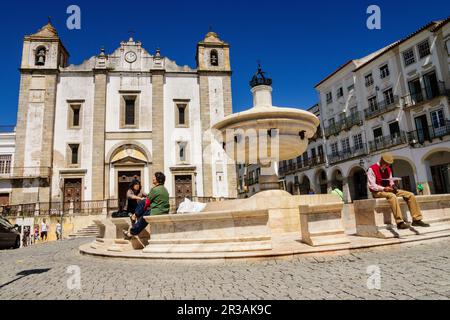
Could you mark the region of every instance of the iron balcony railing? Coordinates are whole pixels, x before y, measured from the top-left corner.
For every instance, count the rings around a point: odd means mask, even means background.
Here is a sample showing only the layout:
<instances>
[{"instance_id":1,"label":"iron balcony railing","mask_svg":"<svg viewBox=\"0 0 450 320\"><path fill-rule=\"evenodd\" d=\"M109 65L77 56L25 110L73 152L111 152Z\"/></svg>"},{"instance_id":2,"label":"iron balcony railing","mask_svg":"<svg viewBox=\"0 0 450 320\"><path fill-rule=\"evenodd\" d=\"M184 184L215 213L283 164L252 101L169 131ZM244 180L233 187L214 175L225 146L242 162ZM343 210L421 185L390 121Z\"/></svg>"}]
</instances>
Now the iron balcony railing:
<instances>
[{"instance_id":1,"label":"iron balcony railing","mask_svg":"<svg viewBox=\"0 0 450 320\"><path fill-rule=\"evenodd\" d=\"M370 108L368 108L364 110L364 114L366 119L370 119L376 117L380 115L394 110L398 107L399 107L399 98L396 94L392 99L385 100L376 102L376 104Z\"/></svg>"},{"instance_id":2,"label":"iron balcony railing","mask_svg":"<svg viewBox=\"0 0 450 320\"><path fill-rule=\"evenodd\" d=\"M7 170L2 170L2 172L0 172L0 178L14 179L35 178L49 178L51 175L51 168L49 167L12 167Z\"/></svg>"},{"instance_id":3,"label":"iron balcony railing","mask_svg":"<svg viewBox=\"0 0 450 320\"><path fill-rule=\"evenodd\" d=\"M357 111L357 112L353 113L337 122L334 124L330 125L327 127L325 127L325 135L327 139L330 136L339 134L341 131L345 130L349 130L354 126L359 126L363 124L362 119L361 112Z\"/></svg>"},{"instance_id":4,"label":"iron balcony railing","mask_svg":"<svg viewBox=\"0 0 450 320\"><path fill-rule=\"evenodd\" d=\"M345 120L344 129L348 130L352 128L354 126L359 126L363 124L361 113L362 112L358 111L357 112L350 114Z\"/></svg>"},{"instance_id":5,"label":"iron balcony railing","mask_svg":"<svg viewBox=\"0 0 450 320\"><path fill-rule=\"evenodd\" d=\"M106 207L108 200L100 200L96 201L84 201L62 202L58 201L21 204L0 206L0 214L4 216L15 217L51 216L72 215L80 216L81 215L101 215Z\"/></svg>"},{"instance_id":6,"label":"iron balcony railing","mask_svg":"<svg viewBox=\"0 0 450 320\"><path fill-rule=\"evenodd\" d=\"M427 86L419 91L411 93L402 97L402 102L405 108L408 108L417 105L419 105L424 102L432 100L437 97L442 96L450 96L450 90L445 87L445 82L440 82L433 86Z\"/></svg>"},{"instance_id":7,"label":"iron balcony railing","mask_svg":"<svg viewBox=\"0 0 450 320\"><path fill-rule=\"evenodd\" d=\"M336 123L328 126L329 127L325 127L325 134L326 138L327 138L333 135L336 135L343 130L344 130L345 124L345 122L344 121L340 121Z\"/></svg>"},{"instance_id":8,"label":"iron balcony railing","mask_svg":"<svg viewBox=\"0 0 450 320\"><path fill-rule=\"evenodd\" d=\"M283 166L279 168L279 174L282 175L286 175L288 174L297 172L307 170L316 166L322 165L326 162L324 156L318 156L310 158L304 159L303 158L300 162L294 163L290 165Z\"/></svg>"},{"instance_id":9,"label":"iron balcony railing","mask_svg":"<svg viewBox=\"0 0 450 320\"><path fill-rule=\"evenodd\" d=\"M332 153L328 155L329 162L332 164L339 162L345 161L349 159L361 156L367 154L366 144L361 144L347 149Z\"/></svg>"},{"instance_id":10,"label":"iron balcony railing","mask_svg":"<svg viewBox=\"0 0 450 320\"><path fill-rule=\"evenodd\" d=\"M369 152L376 152L384 149L389 148L400 145L405 144L408 142L407 135L405 132L401 131L401 132L386 136L379 137L374 140L369 142Z\"/></svg>"},{"instance_id":11,"label":"iron balcony railing","mask_svg":"<svg viewBox=\"0 0 450 320\"><path fill-rule=\"evenodd\" d=\"M408 133L408 138L409 142L413 145L418 143L421 144L425 143L425 141L430 141L431 143L433 139L442 138L446 136L450 135L450 120L446 120L444 125L438 127L430 126L424 129L419 129L409 132Z\"/></svg>"},{"instance_id":12,"label":"iron balcony railing","mask_svg":"<svg viewBox=\"0 0 450 320\"><path fill-rule=\"evenodd\" d=\"M316 132L312 138L310 138L310 141L314 142L315 141L318 139L324 138L323 137L323 135L321 127L320 126L318 127Z\"/></svg>"}]
</instances>

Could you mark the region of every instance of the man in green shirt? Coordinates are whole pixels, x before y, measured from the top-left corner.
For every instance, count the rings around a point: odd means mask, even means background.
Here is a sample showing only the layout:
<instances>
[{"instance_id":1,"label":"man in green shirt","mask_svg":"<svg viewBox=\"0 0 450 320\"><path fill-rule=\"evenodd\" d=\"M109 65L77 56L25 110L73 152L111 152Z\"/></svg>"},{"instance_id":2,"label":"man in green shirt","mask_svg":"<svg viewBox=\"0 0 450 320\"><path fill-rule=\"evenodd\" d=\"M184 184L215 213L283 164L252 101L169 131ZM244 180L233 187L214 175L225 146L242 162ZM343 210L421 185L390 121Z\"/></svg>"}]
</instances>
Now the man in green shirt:
<instances>
[{"instance_id":1,"label":"man in green shirt","mask_svg":"<svg viewBox=\"0 0 450 320\"><path fill-rule=\"evenodd\" d=\"M168 214L170 209L169 198L169 194L167 190L164 185L166 178L164 174L160 172L156 172L153 177L153 187L149 193L148 198L150 201L150 210L146 211L145 209L145 199L138 203L135 214L137 221L133 225L129 231L123 230L125 239L129 239L133 236L137 235L145 229L148 224L145 220L144 216L153 215L157 215Z\"/></svg>"}]
</instances>

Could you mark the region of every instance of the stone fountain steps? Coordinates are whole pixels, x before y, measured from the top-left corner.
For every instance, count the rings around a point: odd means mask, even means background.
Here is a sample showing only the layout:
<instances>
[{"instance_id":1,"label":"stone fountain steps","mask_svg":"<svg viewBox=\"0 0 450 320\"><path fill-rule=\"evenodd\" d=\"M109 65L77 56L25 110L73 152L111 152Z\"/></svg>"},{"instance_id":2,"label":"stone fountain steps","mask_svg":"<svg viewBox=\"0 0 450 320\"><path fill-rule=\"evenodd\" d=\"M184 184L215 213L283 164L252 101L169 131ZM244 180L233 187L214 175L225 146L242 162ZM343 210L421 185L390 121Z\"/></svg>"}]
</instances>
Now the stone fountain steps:
<instances>
[{"instance_id":1,"label":"stone fountain steps","mask_svg":"<svg viewBox=\"0 0 450 320\"><path fill-rule=\"evenodd\" d=\"M143 253L185 253L224 252L256 251L265 250L271 250L272 246L271 237L267 236L262 236L260 237L246 237L222 239L189 239L167 240L150 240L147 247L143 249Z\"/></svg>"},{"instance_id":2,"label":"stone fountain steps","mask_svg":"<svg viewBox=\"0 0 450 320\"><path fill-rule=\"evenodd\" d=\"M408 229L403 229L399 230L397 227L392 225L390 226L379 227L376 233L376 237L382 239L403 238L421 235L425 235L442 232L443 231L450 231L450 224L446 221L442 221L426 220L432 225L428 228L418 227L411 227ZM364 228L360 227L359 226L358 233L360 235L364 235ZM367 234L373 235L372 231L368 231Z\"/></svg>"},{"instance_id":3,"label":"stone fountain steps","mask_svg":"<svg viewBox=\"0 0 450 320\"><path fill-rule=\"evenodd\" d=\"M68 237L71 239L75 238L90 237L97 237L99 234L99 228L95 224L81 229L74 233L69 235Z\"/></svg>"}]
</instances>

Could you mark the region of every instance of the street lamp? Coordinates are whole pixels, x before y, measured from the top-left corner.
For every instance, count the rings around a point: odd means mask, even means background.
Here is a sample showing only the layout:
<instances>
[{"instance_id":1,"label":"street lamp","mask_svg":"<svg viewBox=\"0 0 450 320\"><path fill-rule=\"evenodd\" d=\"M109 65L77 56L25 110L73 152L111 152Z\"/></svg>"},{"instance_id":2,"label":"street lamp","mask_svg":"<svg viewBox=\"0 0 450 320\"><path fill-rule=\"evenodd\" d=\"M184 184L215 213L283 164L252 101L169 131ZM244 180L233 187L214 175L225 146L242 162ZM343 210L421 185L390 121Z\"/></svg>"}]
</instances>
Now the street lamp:
<instances>
[{"instance_id":1,"label":"street lamp","mask_svg":"<svg viewBox=\"0 0 450 320\"><path fill-rule=\"evenodd\" d=\"M359 164L364 170L365 168L365 162L363 158L361 158L359 162Z\"/></svg>"}]
</instances>

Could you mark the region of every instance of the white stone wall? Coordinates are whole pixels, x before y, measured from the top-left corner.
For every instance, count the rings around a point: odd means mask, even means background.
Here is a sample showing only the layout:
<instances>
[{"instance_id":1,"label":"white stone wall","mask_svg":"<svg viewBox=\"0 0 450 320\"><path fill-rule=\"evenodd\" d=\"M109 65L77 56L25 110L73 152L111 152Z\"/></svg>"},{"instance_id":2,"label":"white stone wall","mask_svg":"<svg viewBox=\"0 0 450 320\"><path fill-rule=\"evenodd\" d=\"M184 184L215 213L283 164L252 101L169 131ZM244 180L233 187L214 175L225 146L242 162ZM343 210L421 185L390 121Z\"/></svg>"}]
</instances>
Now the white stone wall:
<instances>
[{"instance_id":1,"label":"white stone wall","mask_svg":"<svg viewBox=\"0 0 450 320\"><path fill-rule=\"evenodd\" d=\"M14 164L15 142L15 133L11 132L13 133L0 133L0 155L11 155L11 170L13 170ZM11 182L9 179L2 180L4 179L0 180L0 193L9 193L9 195L12 191L12 187Z\"/></svg>"},{"instance_id":2,"label":"white stone wall","mask_svg":"<svg viewBox=\"0 0 450 320\"><path fill-rule=\"evenodd\" d=\"M198 79L196 75L180 76L173 74L166 74L164 89L164 129L164 162L165 160L164 172L167 178L166 186L171 196L175 196L174 188L173 176L170 168L176 166L178 157L177 150L177 142L188 142L187 154L188 164L196 167L197 174L195 184L196 187L195 194L199 196L203 196L203 180L202 157L202 132L200 114L200 100ZM176 128L175 123L175 111L176 105L174 100L189 100L189 117L189 128Z\"/></svg>"},{"instance_id":3,"label":"white stone wall","mask_svg":"<svg viewBox=\"0 0 450 320\"><path fill-rule=\"evenodd\" d=\"M213 197L228 197L228 183L227 174L226 157L220 145L214 143L213 149L214 151L212 155L212 187ZM210 116L210 125L212 126L216 123L224 118L224 102L223 81L222 77L216 76L211 76L208 78L209 90Z\"/></svg>"},{"instance_id":4,"label":"white stone wall","mask_svg":"<svg viewBox=\"0 0 450 320\"><path fill-rule=\"evenodd\" d=\"M87 170L84 180L83 200L87 201L91 199L92 192L91 187L93 177L91 173L92 156L93 124L94 90L95 86L92 75L86 74L69 74L61 75L60 80L57 86L55 121L54 152L53 157L52 198L56 198L61 195L60 184L60 170L68 169L67 149L69 144L74 143L80 144L81 160L79 168ZM85 100L81 105L80 121L81 125L81 129L69 129L69 116L70 106L67 100Z\"/></svg>"},{"instance_id":5,"label":"white stone wall","mask_svg":"<svg viewBox=\"0 0 450 320\"><path fill-rule=\"evenodd\" d=\"M106 132L121 132L125 131L130 132L151 131L152 127L152 87L150 74L132 73L114 73L109 75L109 79L107 87L106 120ZM138 102L136 116L138 120L138 124L137 128L121 128L120 123L121 110L120 107L123 95L136 95L139 97Z\"/></svg>"}]
</instances>

